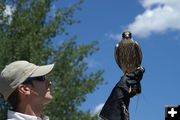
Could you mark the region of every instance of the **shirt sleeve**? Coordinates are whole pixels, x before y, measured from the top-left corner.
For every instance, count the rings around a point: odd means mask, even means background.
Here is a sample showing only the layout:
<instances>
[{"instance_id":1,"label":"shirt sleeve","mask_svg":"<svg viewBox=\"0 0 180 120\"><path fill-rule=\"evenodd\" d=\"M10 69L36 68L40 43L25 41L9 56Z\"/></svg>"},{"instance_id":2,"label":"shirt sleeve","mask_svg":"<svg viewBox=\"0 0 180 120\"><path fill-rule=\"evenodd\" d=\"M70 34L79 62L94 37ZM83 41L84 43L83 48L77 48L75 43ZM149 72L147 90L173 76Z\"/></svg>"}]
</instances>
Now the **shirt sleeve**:
<instances>
[{"instance_id":1,"label":"shirt sleeve","mask_svg":"<svg viewBox=\"0 0 180 120\"><path fill-rule=\"evenodd\" d=\"M104 120L129 120L129 115L128 108L130 99L126 90L122 89L119 84L120 84L121 81L119 81L115 86L112 91L110 95L104 105L100 113L100 117Z\"/></svg>"}]
</instances>

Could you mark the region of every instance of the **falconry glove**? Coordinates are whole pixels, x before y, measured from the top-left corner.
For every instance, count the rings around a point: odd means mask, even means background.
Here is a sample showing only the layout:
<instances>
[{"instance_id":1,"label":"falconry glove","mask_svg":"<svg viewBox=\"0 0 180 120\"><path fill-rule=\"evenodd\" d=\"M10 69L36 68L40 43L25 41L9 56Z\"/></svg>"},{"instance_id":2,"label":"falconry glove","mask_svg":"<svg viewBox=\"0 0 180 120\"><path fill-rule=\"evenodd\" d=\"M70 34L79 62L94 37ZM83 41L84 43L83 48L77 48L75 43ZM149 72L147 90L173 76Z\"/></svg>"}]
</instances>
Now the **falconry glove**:
<instances>
[{"instance_id":1,"label":"falconry glove","mask_svg":"<svg viewBox=\"0 0 180 120\"><path fill-rule=\"evenodd\" d=\"M135 71L128 74L123 75L118 83L116 84L107 100L104 105L100 113L100 117L104 120L129 120L129 114L128 109L131 96L132 97L138 94L135 92L141 92L141 87L140 82L143 77L144 69L142 66ZM131 88L131 92L130 90Z\"/></svg>"},{"instance_id":2,"label":"falconry glove","mask_svg":"<svg viewBox=\"0 0 180 120\"><path fill-rule=\"evenodd\" d=\"M138 67L135 71L130 73L127 73L123 76L127 77L126 80L126 84L127 86L125 88L126 92L128 89L128 92L131 98L132 97L136 95L141 93L141 86L140 82L143 77L143 73L145 72L145 68L141 67Z\"/></svg>"}]
</instances>

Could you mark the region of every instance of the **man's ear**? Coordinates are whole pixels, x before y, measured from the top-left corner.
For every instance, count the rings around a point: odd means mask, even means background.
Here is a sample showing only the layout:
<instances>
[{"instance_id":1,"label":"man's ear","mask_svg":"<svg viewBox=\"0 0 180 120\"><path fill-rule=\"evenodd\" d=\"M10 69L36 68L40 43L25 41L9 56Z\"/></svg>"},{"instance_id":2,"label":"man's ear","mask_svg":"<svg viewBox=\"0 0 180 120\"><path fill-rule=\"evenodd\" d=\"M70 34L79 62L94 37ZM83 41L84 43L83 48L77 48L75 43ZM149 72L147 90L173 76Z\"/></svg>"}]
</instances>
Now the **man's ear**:
<instances>
[{"instance_id":1,"label":"man's ear","mask_svg":"<svg viewBox=\"0 0 180 120\"><path fill-rule=\"evenodd\" d=\"M25 95L29 95L30 93L30 88L25 85L21 84L18 86L18 89L19 93Z\"/></svg>"}]
</instances>

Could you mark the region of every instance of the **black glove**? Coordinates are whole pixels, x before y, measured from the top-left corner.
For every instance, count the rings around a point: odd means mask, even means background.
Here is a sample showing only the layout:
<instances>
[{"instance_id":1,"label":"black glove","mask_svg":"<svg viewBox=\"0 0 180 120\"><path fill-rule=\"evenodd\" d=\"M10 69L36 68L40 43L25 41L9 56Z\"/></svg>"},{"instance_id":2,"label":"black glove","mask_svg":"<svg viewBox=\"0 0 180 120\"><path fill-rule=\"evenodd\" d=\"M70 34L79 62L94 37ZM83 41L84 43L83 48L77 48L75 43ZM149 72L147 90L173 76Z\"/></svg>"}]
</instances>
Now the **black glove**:
<instances>
[{"instance_id":1,"label":"black glove","mask_svg":"<svg viewBox=\"0 0 180 120\"><path fill-rule=\"evenodd\" d=\"M137 94L137 92L141 93L141 89L140 82L143 76L144 70L144 68L142 67L138 67L137 70L131 73L123 75L118 83L116 84L107 100L100 113L100 117L104 120L129 120L129 115L128 108L130 100L130 97L132 97Z\"/></svg>"},{"instance_id":2,"label":"black glove","mask_svg":"<svg viewBox=\"0 0 180 120\"><path fill-rule=\"evenodd\" d=\"M145 70L143 67L139 67L134 71L135 72L127 73L121 77L121 79L117 84L117 86L124 90L125 91L124 95L129 94L130 97L132 97L136 95L141 93L141 86L140 82L143 77L143 72L144 74Z\"/></svg>"},{"instance_id":3,"label":"black glove","mask_svg":"<svg viewBox=\"0 0 180 120\"><path fill-rule=\"evenodd\" d=\"M145 72L145 68L141 66L142 67L138 67L135 71L130 73L129 73L124 74L131 79L134 80L140 81L143 77L143 73Z\"/></svg>"},{"instance_id":4,"label":"black glove","mask_svg":"<svg viewBox=\"0 0 180 120\"><path fill-rule=\"evenodd\" d=\"M126 94L126 90L125 90L118 86L121 85L123 86L121 87L125 87L126 85L125 80L123 80L121 79L115 86L112 91L110 95L106 101L100 113L100 117L104 120L129 120L129 115L128 108L130 99L128 91Z\"/></svg>"}]
</instances>

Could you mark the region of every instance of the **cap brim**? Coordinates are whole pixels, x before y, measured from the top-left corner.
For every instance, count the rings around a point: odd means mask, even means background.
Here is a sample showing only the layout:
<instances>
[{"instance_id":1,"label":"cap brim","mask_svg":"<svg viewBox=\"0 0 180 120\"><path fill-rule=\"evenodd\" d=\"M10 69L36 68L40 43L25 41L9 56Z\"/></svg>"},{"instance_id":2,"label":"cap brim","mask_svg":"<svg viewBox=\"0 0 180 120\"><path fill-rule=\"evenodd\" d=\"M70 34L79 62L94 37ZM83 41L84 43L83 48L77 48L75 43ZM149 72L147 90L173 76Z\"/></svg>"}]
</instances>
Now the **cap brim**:
<instances>
[{"instance_id":1,"label":"cap brim","mask_svg":"<svg viewBox=\"0 0 180 120\"><path fill-rule=\"evenodd\" d=\"M29 77L36 77L45 75L49 73L50 71L51 73L52 68L53 70L54 64L48 64L50 65L38 66L38 68L34 71L33 72Z\"/></svg>"}]
</instances>

